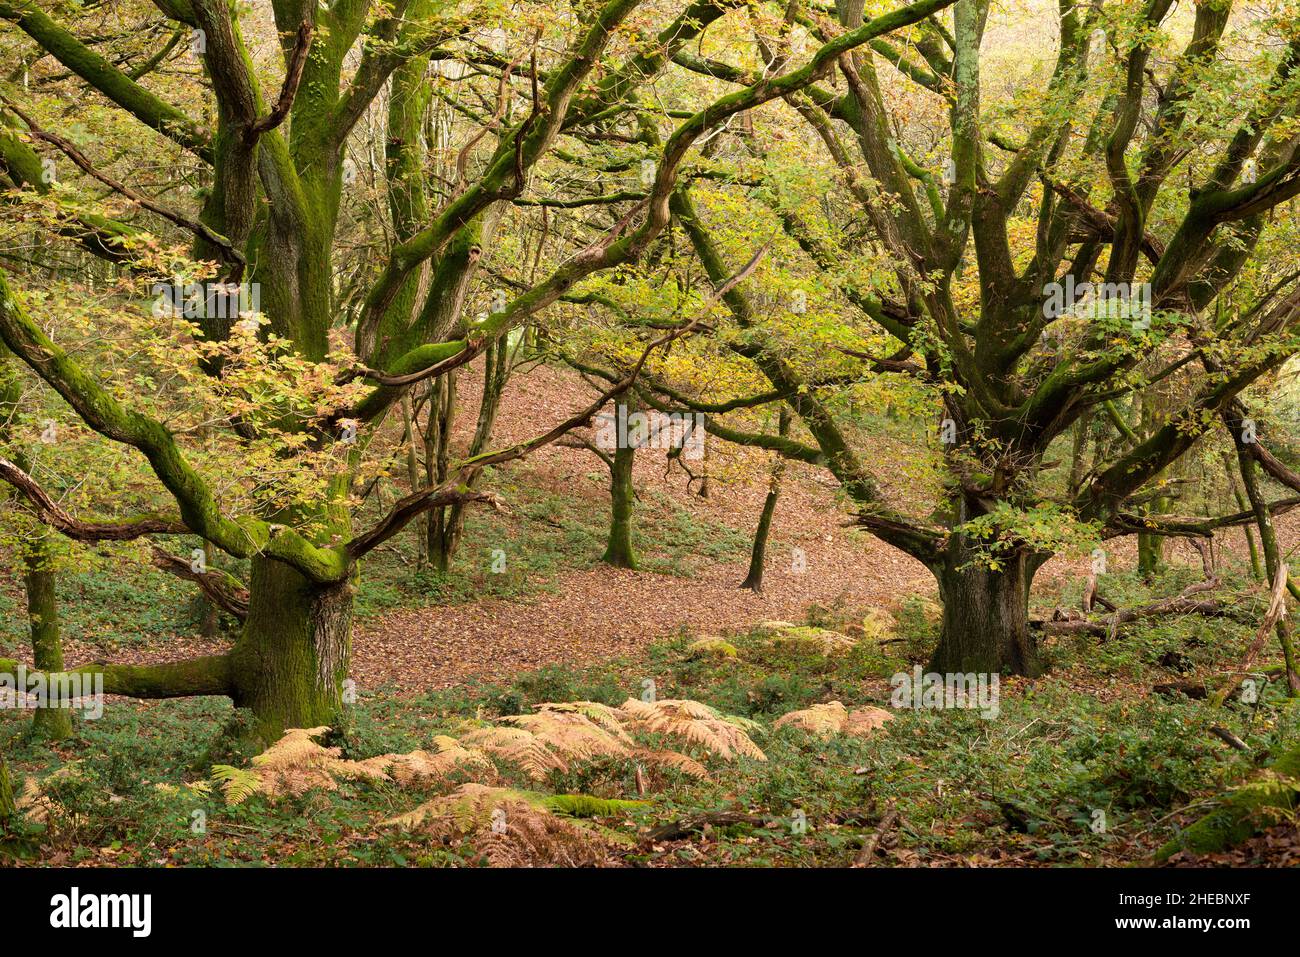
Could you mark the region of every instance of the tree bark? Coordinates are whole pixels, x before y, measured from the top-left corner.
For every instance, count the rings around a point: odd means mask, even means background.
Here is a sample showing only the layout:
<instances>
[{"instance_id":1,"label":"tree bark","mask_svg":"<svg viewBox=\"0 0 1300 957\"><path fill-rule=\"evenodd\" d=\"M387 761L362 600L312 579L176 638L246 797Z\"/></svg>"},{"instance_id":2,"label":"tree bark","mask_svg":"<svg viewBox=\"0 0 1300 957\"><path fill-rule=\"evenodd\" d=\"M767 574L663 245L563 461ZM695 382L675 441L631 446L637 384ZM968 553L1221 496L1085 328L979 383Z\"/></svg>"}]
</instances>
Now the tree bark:
<instances>
[{"instance_id":1,"label":"tree bark","mask_svg":"<svg viewBox=\"0 0 1300 957\"><path fill-rule=\"evenodd\" d=\"M219 607L201 588L194 600L200 617L200 633L204 638L215 639L219 632ZM215 563L215 552L210 543L204 542L205 567L212 567Z\"/></svg>"},{"instance_id":2,"label":"tree bark","mask_svg":"<svg viewBox=\"0 0 1300 957\"><path fill-rule=\"evenodd\" d=\"M1164 568L1164 536L1151 533L1138 532L1138 574L1145 581L1149 581ZM1161 511L1159 505L1166 501L1162 499L1157 502L1156 512Z\"/></svg>"},{"instance_id":3,"label":"tree bark","mask_svg":"<svg viewBox=\"0 0 1300 957\"><path fill-rule=\"evenodd\" d=\"M1250 507L1237 483L1236 476L1236 471L1233 466L1231 455L1225 450L1222 454L1223 461L1228 481L1239 511L1247 511ZM1247 543L1253 580L1260 581L1266 580L1261 566L1259 553L1252 529L1247 524L1243 529Z\"/></svg>"},{"instance_id":4,"label":"tree bark","mask_svg":"<svg viewBox=\"0 0 1300 957\"><path fill-rule=\"evenodd\" d=\"M765 560L765 554L775 509L779 498L784 467L784 459L778 457L772 467L769 488L762 508L751 551L751 559L747 575L739 587L748 589L761 594ZM779 414L778 433L784 437L789 433L790 413L787 406L782 405Z\"/></svg>"},{"instance_id":5,"label":"tree bark","mask_svg":"<svg viewBox=\"0 0 1300 957\"><path fill-rule=\"evenodd\" d=\"M1165 561L1166 537L1148 532L1138 532L1138 574L1141 579L1149 582L1164 569ZM1141 398L1140 422L1141 436L1149 435L1159 426L1161 419L1160 415L1166 405L1162 397L1155 393L1144 393ZM1168 510L1172 501L1164 495L1151 502L1150 508L1157 513L1162 513Z\"/></svg>"},{"instance_id":6,"label":"tree bark","mask_svg":"<svg viewBox=\"0 0 1300 957\"><path fill-rule=\"evenodd\" d=\"M11 781L7 767L2 755L0 755L0 833L2 833L9 819L15 815L16 811L15 800Z\"/></svg>"},{"instance_id":7,"label":"tree bark","mask_svg":"<svg viewBox=\"0 0 1300 957\"><path fill-rule=\"evenodd\" d=\"M1243 437L1240 422L1225 415L1225 423L1233 437L1237 452L1239 470L1244 490L1254 512L1267 574L1270 582L1276 581L1280 564L1286 560L1279 550L1272 518L1257 479L1256 464ZM1288 692L1292 697L1300 695L1300 673L1298 669L1290 625L1285 616L1281 615L1276 619L1275 628L1285 663Z\"/></svg>"},{"instance_id":8,"label":"tree bark","mask_svg":"<svg viewBox=\"0 0 1300 957\"><path fill-rule=\"evenodd\" d=\"M233 700L237 706L253 709L257 734L265 741L275 741L286 729L334 726L343 708L342 690L350 665L353 588L349 581L325 586L314 584L289 566L269 559L253 559L249 611L242 635L233 652Z\"/></svg>"},{"instance_id":9,"label":"tree bark","mask_svg":"<svg viewBox=\"0 0 1300 957\"><path fill-rule=\"evenodd\" d=\"M450 452L451 430L455 417L457 401L457 372L454 370L433 382L429 399L428 419L425 431L425 477L429 488L444 482L450 468ZM426 552L429 565L435 572L446 573L449 569L454 550L446 536L446 510L441 508L429 509L424 525L426 540Z\"/></svg>"},{"instance_id":10,"label":"tree bark","mask_svg":"<svg viewBox=\"0 0 1300 957\"><path fill-rule=\"evenodd\" d=\"M415 418L410 393L402 395L401 406L403 425L403 440L406 445L406 461L408 484L413 493L423 488L420 477L419 456L416 449L417 436L415 426ZM417 549L416 564L417 568L424 568L428 560L427 515L426 521L417 525Z\"/></svg>"},{"instance_id":11,"label":"tree bark","mask_svg":"<svg viewBox=\"0 0 1300 957\"><path fill-rule=\"evenodd\" d=\"M52 566L48 540L49 531L41 530L25 556L25 584L34 666L41 671L61 672L64 667L56 591L57 576ZM52 741L64 740L72 735L71 709L57 704L53 707L38 707L34 712L32 730L34 736Z\"/></svg>"},{"instance_id":12,"label":"tree bark","mask_svg":"<svg viewBox=\"0 0 1300 957\"><path fill-rule=\"evenodd\" d=\"M285 563L259 555L252 560L248 613L241 636L229 654L150 665L90 663L69 670L64 674L103 675L103 693L150 699L213 695L229 696L237 707L251 709L254 717L253 734L264 747L281 737L286 729L336 725L343 709L343 687L350 665L353 588L351 582L316 584ZM16 674L19 662L0 658L0 673ZM59 677L47 672L47 680Z\"/></svg>"},{"instance_id":13,"label":"tree bark","mask_svg":"<svg viewBox=\"0 0 1300 957\"><path fill-rule=\"evenodd\" d=\"M491 441L497 414L511 370L514 353L505 339L489 344L485 352L483 386L475 432L464 457L471 458L486 451ZM447 573L462 541L465 519L464 503L430 509L425 523L426 537L425 549L430 566L439 573ZM440 413L445 417L441 423L427 430L426 435L435 439L432 445L426 443L426 456L433 455L433 472L425 470L430 486L444 482L450 473L450 451L448 445L455 413L455 388L453 371L447 378L453 380L445 394L446 402L431 404L430 415ZM477 488L483 473L475 469L464 481L469 489Z\"/></svg>"},{"instance_id":14,"label":"tree bark","mask_svg":"<svg viewBox=\"0 0 1300 957\"><path fill-rule=\"evenodd\" d=\"M1072 441L1071 463L1068 488L1071 496L1076 495L1082 482L1085 469L1085 455L1095 414L1092 410L1083 414L1075 424Z\"/></svg>"},{"instance_id":15,"label":"tree bark","mask_svg":"<svg viewBox=\"0 0 1300 957\"><path fill-rule=\"evenodd\" d=\"M636 569L637 562L632 543L632 522L635 494L632 478L635 459L636 443L633 436L620 434L611 469L611 518L606 549L601 560L616 567ZM623 421L632 411L628 405L620 404L618 414Z\"/></svg>"},{"instance_id":16,"label":"tree bark","mask_svg":"<svg viewBox=\"0 0 1300 957\"><path fill-rule=\"evenodd\" d=\"M748 589L761 594L766 551L772 520L779 496L779 478L774 472L769 490L765 498L754 537L749 568L746 576L739 587Z\"/></svg>"},{"instance_id":17,"label":"tree bark","mask_svg":"<svg viewBox=\"0 0 1300 957\"><path fill-rule=\"evenodd\" d=\"M1036 677L1042 673L1036 642L1028 626L1029 587L1038 562L1027 553L1001 558L1001 568L994 570L978 562L977 557L959 536L954 535L944 564L936 570L943 610L940 639L929 666L932 671L943 673L1009 673Z\"/></svg>"}]
</instances>

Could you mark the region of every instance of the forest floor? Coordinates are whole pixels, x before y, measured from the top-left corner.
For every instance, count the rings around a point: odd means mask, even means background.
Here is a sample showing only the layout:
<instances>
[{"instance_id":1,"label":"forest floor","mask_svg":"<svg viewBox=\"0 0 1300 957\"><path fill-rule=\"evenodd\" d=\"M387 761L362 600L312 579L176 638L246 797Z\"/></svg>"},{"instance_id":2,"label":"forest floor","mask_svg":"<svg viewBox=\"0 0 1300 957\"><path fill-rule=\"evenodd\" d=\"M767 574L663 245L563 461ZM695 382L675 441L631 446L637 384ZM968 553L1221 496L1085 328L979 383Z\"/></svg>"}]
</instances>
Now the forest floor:
<instances>
[{"instance_id":1,"label":"forest floor","mask_svg":"<svg viewBox=\"0 0 1300 957\"><path fill-rule=\"evenodd\" d=\"M600 460L581 450L550 447L491 477L506 509L472 513L451 575L417 570L413 532L368 558L359 587L352 674L359 697L349 725L332 742L356 759L429 747L430 733L455 734L548 701L594 701L615 707L653 681L659 697L698 700L748 727L768 761L708 761L707 781L653 770L648 786L654 807L603 822L599 855L622 865L847 864L880 825L889 805L902 813L897 833L882 836L879 864L995 865L1141 863L1224 787L1243 780L1296 729L1297 716L1272 682L1258 707L1214 711L1202 702L1152 693L1160 682L1207 678L1235 665L1251 635L1263 598L1242 574L1243 539L1235 532L1219 544L1228 586L1250 596L1235 619L1179 618L1133 628L1112 641L1050 642L1051 674L1037 682L1004 681L1001 722L956 712L898 712L894 721L866 738L823 737L775 724L784 714L836 700L852 708L890 707L890 676L923 664L936 635L933 579L919 563L853 528L826 476L800 467L787 469L761 596L738 588L767 483L767 459L743 452L731 457L709 447L707 495L660 451L637 456L639 571L611 570L599 562L608 515L607 474ZM250 755L213 753L212 729L230 718L229 703L211 701L113 702L100 722L78 722L77 738L53 751L23 741L21 712L0 714L0 737L20 778L40 779L56 767L78 767L71 781L51 787L64 827L39 855L44 863L240 863L453 864L479 860L486 847L472 838L437 844L376 826L379 819L412 808L403 788L353 786L262 806L260 798L231 808L202 786L213 763L244 764ZM67 661L151 662L223 650L232 636L201 639L188 585L144 565L133 568L107 554L61 581ZM588 400L582 385L543 366L511 382L496 440L504 444L535 434ZM645 767L617 760L534 777L503 770L508 786L621 800L642 797ZM1112 542L1103 591L1123 605L1171 594L1202 575L1198 554L1175 543L1167 575L1152 584L1135 580L1133 542ZM773 647L758 623L777 619L852 634L875 610L885 611L890 629L833 656ZM1295 822L1282 822L1236 850L1198 863L1294 865L1300 858ZM1087 557L1056 559L1038 573L1034 613L1079 604ZM26 658L20 581L0 580L0 653ZM655 828L719 807L765 818L654 840ZM899 449L880 442L880 482L903 502L916 498L918 485ZM202 839L174 826L178 794L215 823ZM737 654L713 660L690 651L692 639L724 635ZM1252 753L1241 757L1207 732L1217 722L1245 740ZM1287 550L1300 541L1300 522L1284 515L1278 529ZM376 514L404 490L382 487L370 507ZM476 408L475 383L467 376L460 389L464 409ZM543 851L514 848L526 863L554 863ZM805 834L784 826L796 809L809 823ZM1110 825L1095 831L1098 809Z\"/></svg>"},{"instance_id":2,"label":"forest floor","mask_svg":"<svg viewBox=\"0 0 1300 957\"><path fill-rule=\"evenodd\" d=\"M413 692L451 687L469 677L497 680L547 664L583 665L630 653L674 634L711 635L774 619L802 621L811 609L863 612L871 608L897 609L907 596L937 597L936 581L918 561L851 526L832 480L822 471L788 466L773 524L762 594L737 587L748 569L750 537L767 489L767 460L744 450L708 463L709 495L699 496L700 483L653 449L639 455L635 473L639 500L636 539L643 566L634 572L599 563L608 513L607 475L600 461L584 450L550 447L496 478L506 511L473 514L451 576L416 571L415 529L369 559L360 587L352 674L359 686ZM65 654L70 664L102 659L108 646L114 661L142 664L223 651L230 639L204 639L188 628L157 620L157 603L115 614L114 599L160 591L182 604L188 587L143 568L148 587L105 580L104 569L95 568L73 579L74 591L64 602L104 603L65 628ZM525 439L588 400L581 383L544 365L510 382L495 435L502 446ZM1087 557L1057 557L1039 572L1035 584L1050 587L1087 573ZM0 580L0 609L21 607L21 582L14 576ZM905 473L882 470L881 484L906 502L911 496ZM1288 549L1300 542L1300 515L1279 518L1279 538ZM1113 567L1130 567L1136 559L1133 540L1111 542ZM1177 540L1169 549L1170 564L1200 567L1197 553ZM469 410L478 404L477 380L466 374L460 387L460 402ZM1241 560L1245 550L1239 534L1219 541L1225 560ZM405 490L381 489L372 506L375 513ZM21 641L21 622L13 617L0 643ZM490 572L497 548L505 555L505 572ZM467 442L470 424L461 416L458 438ZM881 448L881 459L897 450Z\"/></svg>"}]
</instances>

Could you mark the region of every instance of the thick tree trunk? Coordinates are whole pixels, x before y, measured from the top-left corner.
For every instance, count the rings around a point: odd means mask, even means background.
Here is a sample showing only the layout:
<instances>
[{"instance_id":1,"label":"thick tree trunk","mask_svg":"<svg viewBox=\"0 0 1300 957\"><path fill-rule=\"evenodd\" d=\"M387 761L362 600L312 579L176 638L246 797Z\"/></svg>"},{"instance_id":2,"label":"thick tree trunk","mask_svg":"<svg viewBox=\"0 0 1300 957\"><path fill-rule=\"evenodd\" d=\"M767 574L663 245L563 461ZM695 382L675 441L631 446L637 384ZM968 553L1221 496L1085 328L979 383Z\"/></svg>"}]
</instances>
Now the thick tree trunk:
<instances>
[{"instance_id":1,"label":"thick tree trunk","mask_svg":"<svg viewBox=\"0 0 1300 957\"><path fill-rule=\"evenodd\" d=\"M313 584L289 566L269 559L253 559L248 616L241 637L233 652L235 705L253 709L258 735L265 741L274 741L287 729L335 725L343 709L342 690L350 664L353 588L348 582L324 586Z\"/></svg>"},{"instance_id":2,"label":"thick tree trunk","mask_svg":"<svg viewBox=\"0 0 1300 957\"><path fill-rule=\"evenodd\" d=\"M929 668L940 673L1004 673L1035 676L1042 672L1035 641L1028 627L1028 607L1029 589L1036 566L1032 558L1025 554L1004 559L1001 569L993 570L972 561L972 554L958 543L951 548L946 564L936 572L943 608L941 635Z\"/></svg>"},{"instance_id":3,"label":"thick tree trunk","mask_svg":"<svg viewBox=\"0 0 1300 957\"><path fill-rule=\"evenodd\" d=\"M150 665L87 663L64 673L68 676L102 676L103 693L153 699L213 695L228 695L238 707L251 709L254 720L252 734L262 746L275 742L288 728L337 727L343 708L343 687L350 665L353 588L349 581L325 585L315 584L289 566L267 557L252 559L248 612L242 635L228 654ZM16 675L19 662L0 658L0 672Z\"/></svg>"},{"instance_id":4,"label":"thick tree trunk","mask_svg":"<svg viewBox=\"0 0 1300 957\"><path fill-rule=\"evenodd\" d=\"M42 671L61 672L64 668L56 590L56 573L51 566L46 532L42 532L25 556L25 584L34 667ZM34 712L32 731L34 736L52 741L61 741L72 735L71 708L55 706L39 707Z\"/></svg>"}]
</instances>

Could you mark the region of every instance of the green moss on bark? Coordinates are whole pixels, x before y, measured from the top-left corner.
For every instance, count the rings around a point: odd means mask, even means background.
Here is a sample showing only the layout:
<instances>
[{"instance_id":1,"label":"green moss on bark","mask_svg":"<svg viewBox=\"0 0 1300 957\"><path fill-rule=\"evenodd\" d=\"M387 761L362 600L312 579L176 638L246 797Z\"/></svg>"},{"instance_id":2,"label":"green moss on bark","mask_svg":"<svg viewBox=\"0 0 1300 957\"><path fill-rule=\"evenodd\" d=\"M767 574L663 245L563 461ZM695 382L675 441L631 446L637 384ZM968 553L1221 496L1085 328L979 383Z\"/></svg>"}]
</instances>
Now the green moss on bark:
<instances>
[{"instance_id":1,"label":"green moss on bark","mask_svg":"<svg viewBox=\"0 0 1300 957\"><path fill-rule=\"evenodd\" d=\"M16 812L15 800L11 781L7 767L2 756L0 756L0 830Z\"/></svg>"},{"instance_id":2,"label":"green moss on bark","mask_svg":"<svg viewBox=\"0 0 1300 957\"><path fill-rule=\"evenodd\" d=\"M51 564L46 533L42 533L26 555L25 583L34 666L42 671L61 672L64 667L56 591L57 575ZM34 713L32 731L36 737L54 741L64 740L72 735L71 709L64 707L38 707Z\"/></svg>"},{"instance_id":3,"label":"green moss on bark","mask_svg":"<svg viewBox=\"0 0 1300 957\"><path fill-rule=\"evenodd\" d=\"M267 742L276 740L287 729L336 724L343 708L343 688L350 662L353 589L350 583L318 587L286 564L267 559L253 559L249 610L243 633L232 654L235 705L253 710L257 733Z\"/></svg>"},{"instance_id":4,"label":"green moss on bark","mask_svg":"<svg viewBox=\"0 0 1300 957\"><path fill-rule=\"evenodd\" d=\"M635 459L635 445L631 437L620 435L619 443L614 455L611 470L611 519L606 548L601 560L616 567L634 569L638 565L632 542L632 527L635 492L632 479ZM620 420L624 420L629 414L625 405L619 408Z\"/></svg>"},{"instance_id":5,"label":"green moss on bark","mask_svg":"<svg viewBox=\"0 0 1300 957\"><path fill-rule=\"evenodd\" d=\"M1272 763L1270 770L1281 779L1248 785L1229 793L1217 808L1201 818L1160 849L1155 858L1157 862L1164 862L1181 849L1197 855L1221 852L1247 839L1268 823L1270 812L1285 814L1292 812L1297 806L1297 783L1300 779L1300 744Z\"/></svg>"}]
</instances>

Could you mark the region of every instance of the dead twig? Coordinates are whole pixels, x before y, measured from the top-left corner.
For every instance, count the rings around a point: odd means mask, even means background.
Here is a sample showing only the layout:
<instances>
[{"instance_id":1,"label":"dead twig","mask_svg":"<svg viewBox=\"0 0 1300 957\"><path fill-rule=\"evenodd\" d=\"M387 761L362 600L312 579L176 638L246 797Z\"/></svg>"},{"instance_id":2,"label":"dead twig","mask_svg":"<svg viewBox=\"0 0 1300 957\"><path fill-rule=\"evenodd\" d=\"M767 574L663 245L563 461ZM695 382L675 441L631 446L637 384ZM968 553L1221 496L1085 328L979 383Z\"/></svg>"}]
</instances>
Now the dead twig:
<instances>
[{"instance_id":1,"label":"dead twig","mask_svg":"<svg viewBox=\"0 0 1300 957\"><path fill-rule=\"evenodd\" d=\"M1285 597L1287 590L1288 563L1279 561L1273 585L1268 609L1244 658L1237 671L1211 698L1211 704L1219 708L1240 683L1242 674L1250 671L1255 659L1267 641L1269 634L1278 622L1286 613Z\"/></svg>"},{"instance_id":2,"label":"dead twig","mask_svg":"<svg viewBox=\"0 0 1300 957\"><path fill-rule=\"evenodd\" d=\"M885 814L871 839L865 843L854 862L853 867L857 868L870 866L884 837L892 830L899 818L899 813L895 806L891 804Z\"/></svg>"},{"instance_id":3,"label":"dead twig","mask_svg":"<svg viewBox=\"0 0 1300 957\"><path fill-rule=\"evenodd\" d=\"M1240 738L1225 728L1218 726L1212 726L1209 730L1214 735L1222 740L1231 747L1239 751L1248 753L1251 749Z\"/></svg>"}]
</instances>

